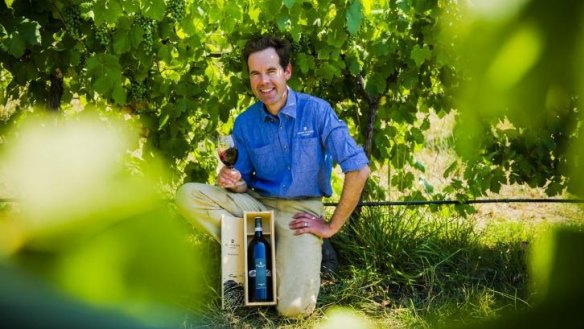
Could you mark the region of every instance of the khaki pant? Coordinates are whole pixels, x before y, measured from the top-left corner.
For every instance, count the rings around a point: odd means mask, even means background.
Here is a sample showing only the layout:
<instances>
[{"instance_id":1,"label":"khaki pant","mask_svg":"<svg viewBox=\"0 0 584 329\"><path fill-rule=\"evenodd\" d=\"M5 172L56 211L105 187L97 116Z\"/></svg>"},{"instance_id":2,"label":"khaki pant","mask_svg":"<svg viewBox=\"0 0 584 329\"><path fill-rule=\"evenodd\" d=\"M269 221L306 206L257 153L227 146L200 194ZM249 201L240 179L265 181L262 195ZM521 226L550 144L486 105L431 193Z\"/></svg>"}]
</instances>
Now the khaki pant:
<instances>
[{"instance_id":1,"label":"khaki pant","mask_svg":"<svg viewBox=\"0 0 584 329\"><path fill-rule=\"evenodd\" d=\"M212 235L216 240L220 242L221 218L224 215L243 217L243 211L258 211L273 210L275 215L276 241L277 288L278 298L277 311L284 316L295 316L311 314L315 308L320 286L320 268L322 257L322 239L311 234L294 235L292 230L288 227L293 215L299 212L306 212L319 216L323 215L324 208L320 199L296 200L291 200L263 197L252 191L248 193L232 193L220 187L197 183L187 183L179 188L176 197L176 201L179 211L190 223Z\"/></svg>"}]
</instances>

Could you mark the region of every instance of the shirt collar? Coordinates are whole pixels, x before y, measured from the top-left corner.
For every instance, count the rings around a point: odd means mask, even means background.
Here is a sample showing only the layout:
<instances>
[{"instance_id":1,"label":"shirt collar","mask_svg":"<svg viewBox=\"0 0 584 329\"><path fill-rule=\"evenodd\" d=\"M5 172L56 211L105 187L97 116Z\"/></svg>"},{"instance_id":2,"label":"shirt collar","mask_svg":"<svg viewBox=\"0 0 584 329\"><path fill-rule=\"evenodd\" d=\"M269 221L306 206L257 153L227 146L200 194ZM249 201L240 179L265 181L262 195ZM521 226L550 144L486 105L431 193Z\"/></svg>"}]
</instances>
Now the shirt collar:
<instances>
[{"instance_id":1,"label":"shirt collar","mask_svg":"<svg viewBox=\"0 0 584 329\"><path fill-rule=\"evenodd\" d=\"M288 93L286 103L277 116L280 117L281 113L292 118L296 118L296 99L297 101L296 93L289 87L287 87ZM262 104L263 116L263 121L269 121L273 120L274 116L272 115L266 110L265 105Z\"/></svg>"}]
</instances>

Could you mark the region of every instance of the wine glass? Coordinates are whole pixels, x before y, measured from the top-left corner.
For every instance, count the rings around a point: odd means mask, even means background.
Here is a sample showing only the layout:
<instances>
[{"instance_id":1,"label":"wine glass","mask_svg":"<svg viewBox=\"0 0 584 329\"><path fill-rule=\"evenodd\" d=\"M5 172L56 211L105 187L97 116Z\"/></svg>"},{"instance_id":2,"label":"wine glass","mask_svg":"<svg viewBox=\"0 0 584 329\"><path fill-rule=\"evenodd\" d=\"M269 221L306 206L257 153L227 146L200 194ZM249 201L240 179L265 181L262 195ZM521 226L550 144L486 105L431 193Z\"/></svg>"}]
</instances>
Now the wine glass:
<instances>
[{"instance_id":1,"label":"wine glass","mask_svg":"<svg viewBox=\"0 0 584 329\"><path fill-rule=\"evenodd\" d=\"M237 160L238 155L238 151L236 147L232 135L219 135L217 142L217 148L220 161L226 166L231 169L233 167Z\"/></svg>"}]
</instances>

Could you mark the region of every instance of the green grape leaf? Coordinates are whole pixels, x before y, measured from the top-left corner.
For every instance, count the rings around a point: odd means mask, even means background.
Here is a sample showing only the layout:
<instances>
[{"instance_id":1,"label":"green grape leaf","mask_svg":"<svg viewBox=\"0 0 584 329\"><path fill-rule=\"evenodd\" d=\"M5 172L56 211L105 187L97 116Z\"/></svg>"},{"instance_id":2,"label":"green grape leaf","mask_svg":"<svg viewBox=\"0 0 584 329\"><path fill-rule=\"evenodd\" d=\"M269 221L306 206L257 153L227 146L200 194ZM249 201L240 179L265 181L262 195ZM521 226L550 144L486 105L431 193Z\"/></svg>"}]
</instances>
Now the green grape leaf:
<instances>
[{"instance_id":1,"label":"green grape leaf","mask_svg":"<svg viewBox=\"0 0 584 329\"><path fill-rule=\"evenodd\" d=\"M495 193L499 193L502 185L506 183L506 179L505 172L500 168L498 168L493 171L492 172L492 179L490 183L489 189Z\"/></svg>"},{"instance_id":2,"label":"green grape leaf","mask_svg":"<svg viewBox=\"0 0 584 329\"><path fill-rule=\"evenodd\" d=\"M172 60L171 50L172 46L168 45L162 45L158 50L158 56L160 60L167 62L171 62Z\"/></svg>"},{"instance_id":3,"label":"green grape leaf","mask_svg":"<svg viewBox=\"0 0 584 329\"><path fill-rule=\"evenodd\" d=\"M381 39L383 40L375 40L371 46L370 51L379 57L386 56L392 52L394 51L394 45L386 39Z\"/></svg>"},{"instance_id":4,"label":"green grape leaf","mask_svg":"<svg viewBox=\"0 0 584 329\"><path fill-rule=\"evenodd\" d=\"M278 27L280 31L286 31L291 24L291 21L288 15L282 15L278 17L277 22Z\"/></svg>"},{"instance_id":5,"label":"green grape leaf","mask_svg":"<svg viewBox=\"0 0 584 329\"><path fill-rule=\"evenodd\" d=\"M205 70L205 74L210 81L215 81L220 79L220 74L219 70L215 64L212 62L210 61L206 64L208 64Z\"/></svg>"},{"instance_id":6,"label":"green grape leaf","mask_svg":"<svg viewBox=\"0 0 584 329\"><path fill-rule=\"evenodd\" d=\"M124 0L123 2L122 0L123 10L126 12L138 12L140 8L140 0Z\"/></svg>"},{"instance_id":7,"label":"green grape leaf","mask_svg":"<svg viewBox=\"0 0 584 329\"><path fill-rule=\"evenodd\" d=\"M424 62L430 58L431 58L432 53L430 49L426 46L420 47L419 45L415 45L412 50L410 57L414 60L417 66L421 66Z\"/></svg>"},{"instance_id":8,"label":"green grape leaf","mask_svg":"<svg viewBox=\"0 0 584 329\"><path fill-rule=\"evenodd\" d=\"M247 11L247 13L249 17L253 22L257 24L259 21L259 16L261 12L260 8L256 7L250 7Z\"/></svg>"},{"instance_id":9,"label":"green grape leaf","mask_svg":"<svg viewBox=\"0 0 584 329\"><path fill-rule=\"evenodd\" d=\"M4 1L6 5L8 8L12 8L12 3L13 5L14 0L6 0Z\"/></svg>"},{"instance_id":10,"label":"green grape leaf","mask_svg":"<svg viewBox=\"0 0 584 329\"><path fill-rule=\"evenodd\" d=\"M291 9L294 5L296 1L297 0L285 0L283 1L285 6L289 9Z\"/></svg>"},{"instance_id":11,"label":"green grape leaf","mask_svg":"<svg viewBox=\"0 0 584 329\"><path fill-rule=\"evenodd\" d=\"M122 69L116 56L105 54L99 54L92 57L87 60L87 72L94 80L92 84L98 93L100 93L109 97L115 85L121 85ZM119 100L119 94L117 96Z\"/></svg>"},{"instance_id":12,"label":"green grape leaf","mask_svg":"<svg viewBox=\"0 0 584 329\"><path fill-rule=\"evenodd\" d=\"M330 81L336 76L340 75L340 70L336 67L330 64L325 62L317 68L317 75L322 77L322 79L326 81Z\"/></svg>"},{"instance_id":13,"label":"green grape leaf","mask_svg":"<svg viewBox=\"0 0 584 329\"><path fill-rule=\"evenodd\" d=\"M119 105L123 105L126 104L126 97L127 97L125 89L123 88L121 84L116 84L113 89L112 96L113 100Z\"/></svg>"},{"instance_id":14,"label":"green grape leaf","mask_svg":"<svg viewBox=\"0 0 584 329\"><path fill-rule=\"evenodd\" d=\"M14 56L14 57L19 58L24 54L25 48L25 42L20 33L16 32L9 34L8 38L3 42L8 52L9 53Z\"/></svg>"},{"instance_id":15,"label":"green grape leaf","mask_svg":"<svg viewBox=\"0 0 584 329\"><path fill-rule=\"evenodd\" d=\"M98 26L108 23L112 24L117 22L118 18L124 14L122 7L119 0L111 0L107 1L98 1L94 2L93 9L93 14L95 25Z\"/></svg>"},{"instance_id":16,"label":"green grape leaf","mask_svg":"<svg viewBox=\"0 0 584 329\"><path fill-rule=\"evenodd\" d=\"M270 13L274 15L280 12L280 8L282 7L282 1L280 0L264 0L263 3L264 8L262 8L262 11L266 13Z\"/></svg>"},{"instance_id":17,"label":"green grape leaf","mask_svg":"<svg viewBox=\"0 0 584 329\"><path fill-rule=\"evenodd\" d=\"M307 55L303 53L300 53L297 57L296 62L295 60L296 64L300 69L301 73L305 74L307 73L314 68L314 60L312 57Z\"/></svg>"},{"instance_id":18,"label":"green grape leaf","mask_svg":"<svg viewBox=\"0 0 584 329\"><path fill-rule=\"evenodd\" d=\"M424 136L422 132L419 128L413 127L412 127L408 132L414 142L418 144L423 144L425 140Z\"/></svg>"},{"instance_id":19,"label":"green grape leaf","mask_svg":"<svg viewBox=\"0 0 584 329\"><path fill-rule=\"evenodd\" d=\"M360 60L356 54L352 53L346 57L347 67L349 68L349 72L353 75L355 76L361 73L361 72L363 65L363 61Z\"/></svg>"},{"instance_id":20,"label":"green grape leaf","mask_svg":"<svg viewBox=\"0 0 584 329\"><path fill-rule=\"evenodd\" d=\"M299 42L302 36L303 31L301 26L298 24L293 24L289 32L291 35L294 42Z\"/></svg>"},{"instance_id":21,"label":"green grape leaf","mask_svg":"<svg viewBox=\"0 0 584 329\"><path fill-rule=\"evenodd\" d=\"M108 95L114 87L114 83L115 83L111 77L112 76L103 75L105 76L98 77L93 84L94 87L97 92L104 95Z\"/></svg>"},{"instance_id":22,"label":"green grape leaf","mask_svg":"<svg viewBox=\"0 0 584 329\"><path fill-rule=\"evenodd\" d=\"M155 0L142 0L142 8L141 6L143 16L149 18L159 21L163 19L166 9L166 5L165 1Z\"/></svg>"},{"instance_id":23,"label":"green grape leaf","mask_svg":"<svg viewBox=\"0 0 584 329\"><path fill-rule=\"evenodd\" d=\"M366 90L371 94L380 94L384 92L386 86L386 82L384 77L380 74L373 74L367 79L366 84Z\"/></svg>"},{"instance_id":24,"label":"green grape leaf","mask_svg":"<svg viewBox=\"0 0 584 329\"><path fill-rule=\"evenodd\" d=\"M18 24L18 29L24 40L27 44L32 45L41 45L41 35L40 31L41 27L39 23L35 21L31 21L27 19L25 19Z\"/></svg>"},{"instance_id":25,"label":"green grape leaf","mask_svg":"<svg viewBox=\"0 0 584 329\"><path fill-rule=\"evenodd\" d=\"M346 13L347 29L351 34L355 34L359 30L363 17L363 7L360 0L352 0L350 5Z\"/></svg>"},{"instance_id":26,"label":"green grape leaf","mask_svg":"<svg viewBox=\"0 0 584 329\"><path fill-rule=\"evenodd\" d=\"M347 39L347 36L345 32L341 29L335 29L327 34L327 44L328 44L336 48L341 48Z\"/></svg>"},{"instance_id":27,"label":"green grape leaf","mask_svg":"<svg viewBox=\"0 0 584 329\"><path fill-rule=\"evenodd\" d=\"M175 107L176 111L172 112L175 117L178 117L180 113L182 113L187 112L190 105L190 104L187 98L183 97L182 97L175 103Z\"/></svg>"},{"instance_id":28,"label":"green grape leaf","mask_svg":"<svg viewBox=\"0 0 584 329\"><path fill-rule=\"evenodd\" d=\"M128 18L124 17L119 20L117 25L115 34L113 36L113 40L114 52L117 54L122 54L127 52L131 50L131 45L132 47L131 41L132 39L130 31L132 24Z\"/></svg>"},{"instance_id":29,"label":"green grape leaf","mask_svg":"<svg viewBox=\"0 0 584 329\"><path fill-rule=\"evenodd\" d=\"M143 40L144 30L143 28L137 25L133 25L131 29L128 34L129 42L132 48L137 48L142 41Z\"/></svg>"},{"instance_id":30,"label":"green grape leaf","mask_svg":"<svg viewBox=\"0 0 584 329\"><path fill-rule=\"evenodd\" d=\"M235 3L231 3L224 8L222 26L226 33L230 33L234 31L239 22L241 22L242 15L242 11L239 5Z\"/></svg>"},{"instance_id":31,"label":"green grape leaf","mask_svg":"<svg viewBox=\"0 0 584 329\"><path fill-rule=\"evenodd\" d=\"M22 84L33 80L38 77L38 71L35 66L31 65L33 64L29 62L20 62L15 65L14 70L15 75L14 73L15 78L18 82Z\"/></svg>"}]
</instances>

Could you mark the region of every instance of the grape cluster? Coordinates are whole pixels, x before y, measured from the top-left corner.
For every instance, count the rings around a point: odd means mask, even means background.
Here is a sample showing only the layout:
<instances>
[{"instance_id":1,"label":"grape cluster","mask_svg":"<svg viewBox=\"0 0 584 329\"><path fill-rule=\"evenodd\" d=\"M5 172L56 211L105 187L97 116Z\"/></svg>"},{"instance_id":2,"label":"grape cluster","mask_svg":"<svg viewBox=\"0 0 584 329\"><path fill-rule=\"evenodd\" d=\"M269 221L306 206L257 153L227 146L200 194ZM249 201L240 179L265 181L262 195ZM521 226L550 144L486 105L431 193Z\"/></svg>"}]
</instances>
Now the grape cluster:
<instances>
[{"instance_id":1,"label":"grape cluster","mask_svg":"<svg viewBox=\"0 0 584 329\"><path fill-rule=\"evenodd\" d=\"M79 67L84 68L86 66L87 60L89 56L87 52L82 52L80 55L79 63Z\"/></svg>"},{"instance_id":2,"label":"grape cluster","mask_svg":"<svg viewBox=\"0 0 584 329\"><path fill-rule=\"evenodd\" d=\"M144 99L144 97L147 93L147 89L144 82L139 82L137 81L133 78L131 78L131 84L129 94L130 99L137 103L141 103Z\"/></svg>"},{"instance_id":3,"label":"grape cluster","mask_svg":"<svg viewBox=\"0 0 584 329\"><path fill-rule=\"evenodd\" d=\"M82 22L81 14L80 10L78 6L71 6L67 7L63 13L63 24L64 22L66 32L74 39L79 40L81 37L80 29Z\"/></svg>"},{"instance_id":4,"label":"grape cluster","mask_svg":"<svg viewBox=\"0 0 584 329\"><path fill-rule=\"evenodd\" d=\"M111 35L110 37L109 31L106 25L103 24L97 27L96 28L95 33L96 37L101 45L105 47L106 47L110 44L111 40Z\"/></svg>"},{"instance_id":5,"label":"grape cluster","mask_svg":"<svg viewBox=\"0 0 584 329\"><path fill-rule=\"evenodd\" d=\"M170 0L167 4L167 13L169 16L175 23L181 21L183 17L184 19L185 13L185 0Z\"/></svg>"},{"instance_id":6,"label":"grape cluster","mask_svg":"<svg viewBox=\"0 0 584 329\"><path fill-rule=\"evenodd\" d=\"M144 39L145 50L148 55L153 53L154 36L156 33L156 25L154 20L148 19L140 15L139 15L134 18L134 23L140 26L144 30L143 41Z\"/></svg>"}]
</instances>

